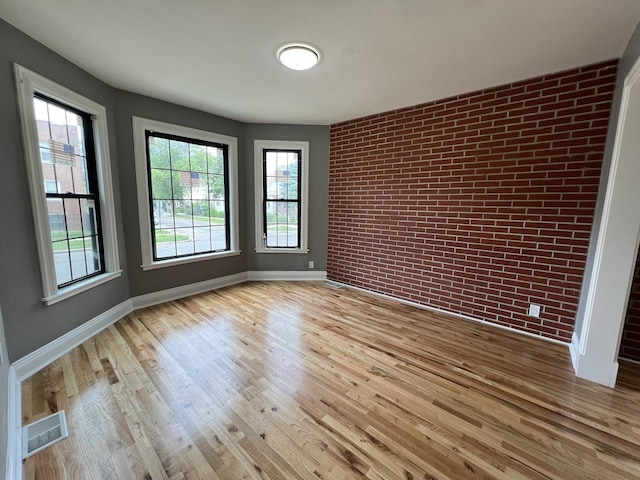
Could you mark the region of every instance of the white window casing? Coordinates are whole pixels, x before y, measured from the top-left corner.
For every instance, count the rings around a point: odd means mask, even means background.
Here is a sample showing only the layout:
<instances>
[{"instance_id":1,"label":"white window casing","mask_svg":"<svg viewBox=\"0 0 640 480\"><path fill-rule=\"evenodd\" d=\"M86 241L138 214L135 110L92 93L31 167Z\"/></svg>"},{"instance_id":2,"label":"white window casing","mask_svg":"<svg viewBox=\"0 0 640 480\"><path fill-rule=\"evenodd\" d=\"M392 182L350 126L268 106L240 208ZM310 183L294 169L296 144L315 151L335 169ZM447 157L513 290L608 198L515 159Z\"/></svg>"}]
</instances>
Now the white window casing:
<instances>
[{"instance_id":1,"label":"white window casing","mask_svg":"<svg viewBox=\"0 0 640 480\"><path fill-rule=\"evenodd\" d=\"M15 63L15 72L27 169L43 288L43 303L51 305L120 276L122 272L119 261L109 147L106 109L101 105ZM44 177L41 164L39 140L33 102L35 92L41 94L87 113L91 115L96 161L101 219L102 237L104 252L105 272L65 287L59 288L57 284L54 259L44 185Z\"/></svg>"},{"instance_id":2,"label":"white window casing","mask_svg":"<svg viewBox=\"0 0 640 480\"><path fill-rule=\"evenodd\" d=\"M141 269L149 270L189 263L237 255L241 253L239 246L239 220L237 139L234 137L134 116L132 118L138 204L142 260ZM156 132L226 145L228 149L228 169L230 238L228 251L206 253L183 257L159 260L154 260L153 255L151 216L149 201L149 194L146 139L145 131Z\"/></svg>"},{"instance_id":3,"label":"white window casing","mask_svg":"<svg viewBox=\"0 0 640 480\"><path fill-rule=\"evenodd\" d=\"M260 253L301 253L305 254L309 252L308 243L308 218L309 164L309 142L305 141L254 140L254 167L255 209L255 252ZM301 189L300 200L300 248L266 248L264 236L263 185L263 151L272 149L277 150L301 150L301 169L299 181Z\"/></svg>"}]
</instances>

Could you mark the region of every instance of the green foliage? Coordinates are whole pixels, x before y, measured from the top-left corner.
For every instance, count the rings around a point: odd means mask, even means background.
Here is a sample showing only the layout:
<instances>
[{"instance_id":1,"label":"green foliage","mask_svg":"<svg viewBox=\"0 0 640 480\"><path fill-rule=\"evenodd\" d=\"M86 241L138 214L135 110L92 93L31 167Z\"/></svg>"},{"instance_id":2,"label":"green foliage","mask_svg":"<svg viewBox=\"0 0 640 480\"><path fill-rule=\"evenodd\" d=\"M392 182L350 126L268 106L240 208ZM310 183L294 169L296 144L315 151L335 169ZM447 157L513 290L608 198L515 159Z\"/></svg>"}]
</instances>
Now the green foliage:
<instances>
[{"instance_id":1,"label":"green foliage","mask_svg":"<svg viewBox=\"0 0 640 480\"><path fill-rule=\"evenodd\" d=\"M149 144L149 159L151 167L151 179L153 199L160 200L189 200L199 192L199 187L205 187L209 199L224 199L224 169L223 150L218 148L156 137L151 137ZM194 186L194 195L192 195L192 187L181 178L180 172L194 172L199 174L199 183Z\"/></svg>"},{"instance_id":2,"label":"green foliage","mask_svg":"<svg viewBox=\"0 0 640 480\"><path fill-rule=\"evenodd\" d=\"M279 214L269 213L266 215L267 219L267 223L279 223L283 224L287 223L287 216L285 215Z\"/></svg>"},{"instance_id":3,"label":"green foliage","mask_svg":"<svg viewBox=\"0 0 640 480\"><path fill-rule=\"evenodd\" d=\"M287 181L279 182L279 190L282 198L292 200L298 199L298 161L287 164L287 170L289 171L289 175Z\"/></svg>"},{"instance_id":4,"label":"green foliage","mask_svg":"<svg viewBox=\"0 0 640 480\"><path fill-rule=\"evenodd\" d=\"M188 240L189 236L182 234L177 234L171 231L167 230L155 230L155 239L156 243L168 243L176 241L181 241Z\"/></svg>"}]
</instances>

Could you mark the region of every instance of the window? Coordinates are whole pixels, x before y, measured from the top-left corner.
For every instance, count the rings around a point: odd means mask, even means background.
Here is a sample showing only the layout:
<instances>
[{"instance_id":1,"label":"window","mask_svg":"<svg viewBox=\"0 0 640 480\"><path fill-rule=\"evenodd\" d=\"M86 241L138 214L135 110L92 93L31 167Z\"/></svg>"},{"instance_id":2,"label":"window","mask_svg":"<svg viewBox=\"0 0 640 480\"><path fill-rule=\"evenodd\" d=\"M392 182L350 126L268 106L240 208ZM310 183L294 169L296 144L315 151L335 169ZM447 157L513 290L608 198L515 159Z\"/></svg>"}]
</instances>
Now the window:
<instances>
[{"instance_id":1,"label":"window","mask_svg":"<svg viewBox=\"0 0 640 480\"><path fill-rule=\"evenodd\" d=\"M256 140L254 143L256 200L256 251L260 253L307 253L308 199L308 142L297 142Z\"/></svg>"},{"instance_id":2,"label":"window","mask_svg":"<svg viewBox=\"0 0 640 480\"><path fill-rule=\"evenodd\" d=\"M219 257L238 254L237 186L237 142L235 138L140 118L133 117L136 162L143 261L142 269L149 269Z\"/></svg>"},{"instance_id":3,"label":"window","mask_svg":"<svg viewBox=\"0 0 640 480\"><path fill-rule=\"evenodd\" d=\"M16 73L24 141L43 282L45 303L52 304L119 276L121 272L118 259L107 136L106 113L103 107L16 64Z\"/></svg>"},{"instance_id":4,"label":"window","mask_svg":"<svg viewBox=\"0 0 640 480\"><path fill-rule=\"evenodd\" d=\"M58 188L59 188L56 180L49 180L45 179L45 193L50 194L50 193L54 194L58 193Z\"/></svg>"},{"instance_id":5,"label":"window","mask_svg":"<svg viewBox=\"0 0 640 480\"><path fill-rule=\"evenodd\" d=\"M58 215L64 219L64 228L51 228L50 233L52 245L57 285L60 288L100 274L104 272L104 258L100 228L100 212L98 196L95 156L90 115L36 93L33 101L39 140L47 143L47 148L39 148L43 159L43 150L48 150L41 167L44 178L46 203L48 215Z\"/></svg>"}]
</instances>

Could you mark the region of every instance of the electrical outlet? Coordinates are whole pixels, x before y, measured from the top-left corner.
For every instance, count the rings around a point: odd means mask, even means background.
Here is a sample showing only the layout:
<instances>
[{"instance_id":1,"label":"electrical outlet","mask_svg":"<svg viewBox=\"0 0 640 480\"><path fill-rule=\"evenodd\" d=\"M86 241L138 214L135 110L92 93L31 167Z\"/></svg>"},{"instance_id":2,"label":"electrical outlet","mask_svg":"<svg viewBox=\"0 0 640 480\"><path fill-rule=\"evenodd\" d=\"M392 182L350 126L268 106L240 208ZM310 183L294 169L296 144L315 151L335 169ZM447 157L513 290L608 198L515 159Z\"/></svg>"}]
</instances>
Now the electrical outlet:
<instances>
[{"instance_id":1,"label":"electrical outlet","mask_svg":"<svg viewBox=\"0 0 640 480\"><path fill-rule=\"evenodd\" d=\"M315 267L314 261L309 261L308 264L308 268L310 269L314 269Z\"/></svg>"},{"instance_id":2,"label":"electrical outlet","mask_svg":"<svg viewBox=\"0 0 640 480\"><path fill-rule=\"evenodd\" d=\"M528 315L534 317L539 318L541 309L540 305L530 304L529 308L529 312Z\"/></svg>"}]
</instances>

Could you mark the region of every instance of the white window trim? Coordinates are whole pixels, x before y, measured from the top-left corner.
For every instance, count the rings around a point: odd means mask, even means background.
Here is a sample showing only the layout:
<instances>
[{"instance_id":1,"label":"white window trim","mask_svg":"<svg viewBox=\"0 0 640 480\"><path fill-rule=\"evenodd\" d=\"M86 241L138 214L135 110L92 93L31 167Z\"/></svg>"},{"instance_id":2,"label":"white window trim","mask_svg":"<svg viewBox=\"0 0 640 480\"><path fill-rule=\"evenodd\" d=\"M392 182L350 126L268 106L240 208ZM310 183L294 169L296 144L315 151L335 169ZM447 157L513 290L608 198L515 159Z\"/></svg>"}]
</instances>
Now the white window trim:
<instances>
[{"instance_id":1,"label":"white window trim","mask_svg":"<svg viewBox=\"0 0 640 480\"><path fill-rule=\"evenodd\" d=\"M101 105L17 64L14 64L28 177L43 287L43 302L47 305L51 305L120 276L122 272L120 268L117 241L117 234L109 149L106 109ZM33 102L33 96L37 92L92 115L92 126L94 137L104 251L105 273L59 289L57 284L45 192L43 187L44 181L40 157L40 148Z\"/></svg>"},{"instance_id":2,"label":"white window trim","mask_svg":"<svg viewBox=\"0 0 640 480\"><path fill-rule=\"evenodd\" d=\"M141 269L149 270L178 265L238 255L241 253L239 245L238 174L237 147L237 138L182 126L133 116L132 120L133 128L137 191L142 260ZM229 251L202 254L179 258L154 261L151 231L151 225L149 205L149 194L145 130L227 145L228 149L229 175L228 183L229 187L230 247Z\"/></svg>"},{"instance_id":3,"label":"white window trim","mask_svg":"<svg viewBox=\"0 0 640 480\"><path fill-rule=\"evenodd\" d=\"M303 141L254 140L254 172L255 202L255 252L260 253L308 253L308 195L309 173L309 142ZM301 225L300 244L299 248L266 248L263 236L263 155L264 149L301 150L302 154L301 164L302 168L300 181L301 189L300 209Z\"/></svg>"}]
</instances>

